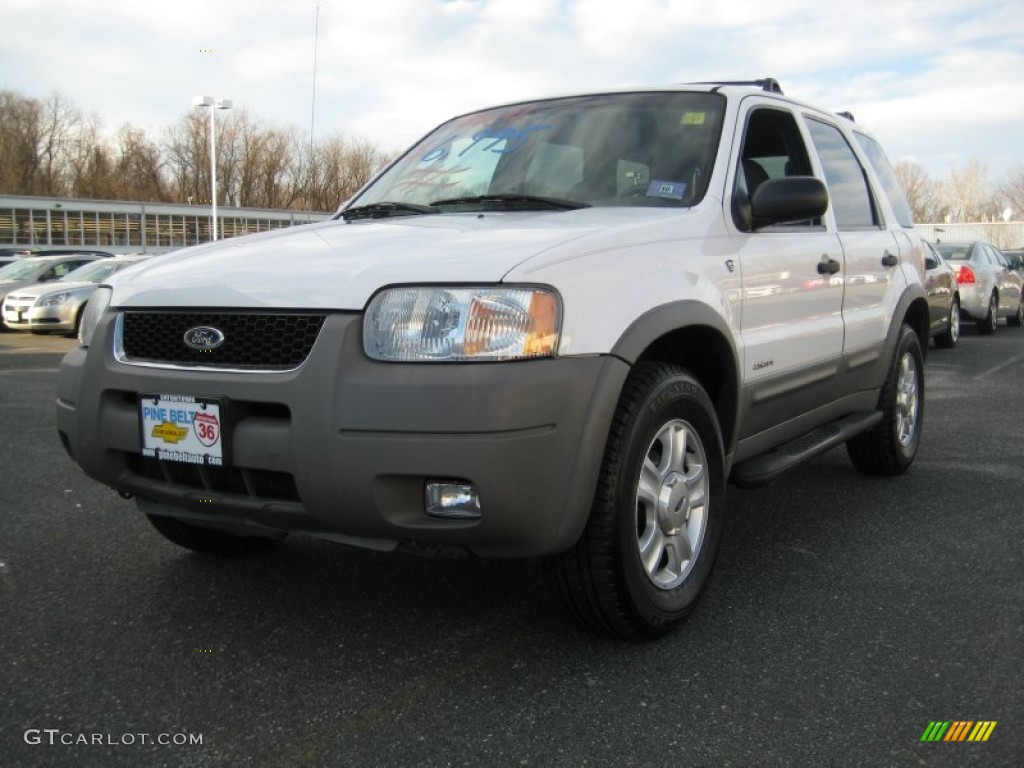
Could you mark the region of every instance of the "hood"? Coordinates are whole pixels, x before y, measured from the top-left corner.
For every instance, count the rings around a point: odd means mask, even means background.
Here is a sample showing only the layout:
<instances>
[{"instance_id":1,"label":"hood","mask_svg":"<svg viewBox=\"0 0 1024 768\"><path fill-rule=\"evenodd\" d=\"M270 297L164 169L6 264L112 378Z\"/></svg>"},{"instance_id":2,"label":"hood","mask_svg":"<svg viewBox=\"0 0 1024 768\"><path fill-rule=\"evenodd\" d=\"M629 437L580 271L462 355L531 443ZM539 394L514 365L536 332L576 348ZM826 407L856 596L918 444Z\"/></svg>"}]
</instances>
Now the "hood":
<instances>
[{"instance_id":1,"label":"hood","mask_svg":"<svg viewBox=\"0 0 1024 768\"><path fill-rule=\"evenodd\" d=\"M111 277L109 284L114 287L113 304L120 307L186 306L219 308L248 307L361 310L376 291L386 285L404 283L496 283L521 263L580 241L592 241L573 247L573 251L613 248L616 241L629 242L631 230L670 215L666 210L634 208L590 208L567 212L439 214L353 222L334 220L206 244L158 257Z\"/></svg>"}]
</instances>

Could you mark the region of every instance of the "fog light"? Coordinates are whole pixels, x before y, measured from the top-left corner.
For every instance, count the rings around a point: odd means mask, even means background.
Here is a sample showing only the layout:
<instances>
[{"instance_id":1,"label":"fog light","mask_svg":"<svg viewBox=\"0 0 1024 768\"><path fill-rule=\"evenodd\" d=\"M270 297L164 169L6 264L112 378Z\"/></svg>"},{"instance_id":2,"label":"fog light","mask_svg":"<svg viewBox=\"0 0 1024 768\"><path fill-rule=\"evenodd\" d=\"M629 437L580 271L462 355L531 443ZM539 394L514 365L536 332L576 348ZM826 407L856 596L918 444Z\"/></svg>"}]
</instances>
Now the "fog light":
<instances>
[{"instance_id":1,"label":"fog light","mask_svg":"<svg viewBox=\"0 0 1024 768\"><path fill-rule=\"evenodd\" d=\"M435 517L464 520L471 519L477 519L481 517L481 509L478 491L475 486L469 483L448 481L428 481L425 488L425 510L428 515Z\"/></svg>"}]
</instances>

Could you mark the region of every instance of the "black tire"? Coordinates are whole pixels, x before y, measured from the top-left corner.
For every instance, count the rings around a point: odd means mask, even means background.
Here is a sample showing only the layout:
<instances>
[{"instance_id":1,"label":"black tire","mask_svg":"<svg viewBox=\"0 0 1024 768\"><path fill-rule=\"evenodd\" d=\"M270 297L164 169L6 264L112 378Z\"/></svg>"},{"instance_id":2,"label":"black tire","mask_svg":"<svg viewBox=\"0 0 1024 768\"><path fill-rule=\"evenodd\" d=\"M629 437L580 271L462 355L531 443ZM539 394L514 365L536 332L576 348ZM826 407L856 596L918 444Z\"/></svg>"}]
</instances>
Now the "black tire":
<instances>
[{"instance_id":1,"label":"black tire","mask_svg":"<svg viewBox=\"0 0 1024 768\"><path fill-rule=\"evenodd\" d=\"M986 317L979 321L978 326L979 332L983 335L991 335L995 333L998 321L998 295L994 292L990 295Z\"/></svg>"},{"instance_id":2,"label":"black tire","mask_svg":"<svg viewBox=\"0 0 1024 768\"><path fill-rule=\"evenodd\" d=\"M592 510L584 533L571 551L545 559L545 572L574 619L589 630L621 639L638 640L663 636L688 615L711 573L721 534L725 484L723 442L713 405L701 385L681 367L665 364L642 364L633 370L625 385L610 429Z\"/></svg>"},{"instance_id":3,"label":"black tire","mask_svg":"<svg viewBox=\"0 0 1024 768\"><path fill-rule=\"evenodd\" d=\"M146 514L147 519L166 539L180 546L203 554L224 557L235 557L263 550L281 541L285 537L270 538L251 536L242 536L223 531L190 524L176 518L163 515Z\"/></svg>"},{"instance_id":4,"label":"black tire","mask_svg":"<svg viewBox=\"0 0 1024 768\"><path fill-rule=\"evenodd\" d=\"M883 413L883 420L870 430L853 438L846 443L849 456L854 466L865 474L894 476L902 473L912 464L919 446L924 413L924 360L919 339L909 326L903 324L887 377L880 394L879 408Z\"/></svg>"},{"instance_id":5,"label":"black tire","mask_svg":"<svg viewBox=\"0 0 1024 768\"><path fill-rule=\"evenodd\" d=\"M72 330L64 333L64 335L69 338L77 338L81 327L81 323L84 313L86 305L85 303L79 309L76 315L75 322Z\"/></svg>"},{"instance_id":6,"label":"black tire","mask_svg":"<svg viewBox=\"0 0 1024 768\"><path fill-rule=\"evenodd\" d=\"M1018 308L1015 314L1007 318L1007 324L1011 326L1020 327L1024 324L1024 296L1018 304Z\"/></svg>"},{"instance_id":7,"label":"black tire","mask_svg":"<svg viewBox=\"0 0 1024 768\"><path fill-rule=\"evenodd\" d=\"M947 330L935 337L936 346L940 348L947 349L953 348L957 345L960 335L960 308L959 299L954 296L950 310Z\"/></svg>"}]
</instances>

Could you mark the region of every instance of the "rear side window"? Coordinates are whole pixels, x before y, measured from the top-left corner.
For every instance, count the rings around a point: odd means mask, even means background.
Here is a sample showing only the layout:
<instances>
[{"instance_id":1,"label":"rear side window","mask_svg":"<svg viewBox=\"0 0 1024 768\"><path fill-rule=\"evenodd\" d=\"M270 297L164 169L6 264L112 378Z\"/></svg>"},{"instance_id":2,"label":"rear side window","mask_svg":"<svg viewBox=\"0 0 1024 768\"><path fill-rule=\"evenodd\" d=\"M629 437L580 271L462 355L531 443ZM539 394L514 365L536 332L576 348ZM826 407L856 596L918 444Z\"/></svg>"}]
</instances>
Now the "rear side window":
<instances>
[{"instance_id":1,"label":"rear side window","mask_svg":"<svg viewBox=\"0 0 1024 768\"><path fill-rule=\"evenodd\" d=\"M871 137L855 130L854 134L883 187L886 196L899 224L905 228L913 227L913 217L907 200L888 159L879 143Z\"/></svg>"},{"instance_id":2,"label":"rear side window","mask_svg":"<svg viewBox=\"0 0 1024 768\"><path fill-rule=\"evenodd\" d=\"M838 229L844 230L879 227L879 221L864 171L842 132L835 126L813 119L808 119L807 123L825 173L827 185Z\"/></svg>"}]
</instances>

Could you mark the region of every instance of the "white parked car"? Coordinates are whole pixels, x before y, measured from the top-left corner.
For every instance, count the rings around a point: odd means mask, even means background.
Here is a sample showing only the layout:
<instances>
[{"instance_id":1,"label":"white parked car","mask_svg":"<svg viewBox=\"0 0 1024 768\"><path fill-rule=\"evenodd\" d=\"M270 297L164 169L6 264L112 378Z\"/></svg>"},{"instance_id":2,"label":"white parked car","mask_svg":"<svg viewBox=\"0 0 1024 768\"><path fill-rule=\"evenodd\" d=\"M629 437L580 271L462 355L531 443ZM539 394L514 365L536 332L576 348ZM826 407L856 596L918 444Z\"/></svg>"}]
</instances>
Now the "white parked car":
<instances>
[{"instance_id":1,"label":"white parked car","mask_svg":"<svg viewBox=\"0 0 1024 768\"><path fill-rule=\"evenodd\" d=\"M114 273L148 258L144 255L125 255L96 260L78 268L53 282L39 283L19 288L8 294L2 305L2 318L7 328L14 330L27 330L39 333L48 332L62 332L77 335L79 323L87 302L99 284L105 281Z\"/></svg>"},{"instance_id":2,"label":"white parked car","mask_svg":"<svg viewBox=\"0 0 1024 768\"><path fill-rule=\"evenodd\" d=\"M941 242L936 244L937 249L956 271L961 303L961 313L977 323L979 331L983 334L995 333L999 318L1005 317L1010 325L1019 326L1024 324L1024 298L1021 275L1013 270L1004 256L995 246L983 241L967 242Z\"/></svg>"},{"instance_id":3,"label":"white parked car","mask_svg":"<svg viewBox=\"0 0 1024 768\"><path fill-rule=\"evenodd\" d=\"M748 487L770 481L811 456L845 443L854 465L863 472L896 476L914 461L922 430L924 357L929 331L923 251L901 191L877 142L851 119L786 97L772 80L614 91L514 103L455 117L409 149L326 222L185 249L118 275L93 295L82 323L81 346L64 357L56 411L62 442L86 473L134 500L164 537L191 550L222 555L252 552L293 532L378 549L456 548L488 557L540 557L570 613L589 628L628 639L668 632L690 611L712 568L723 527L726 482Z\"/></svg>"}]
</instances>

